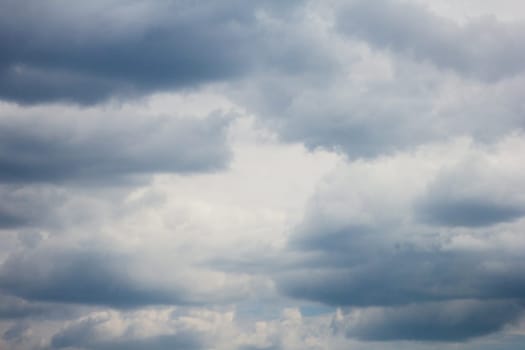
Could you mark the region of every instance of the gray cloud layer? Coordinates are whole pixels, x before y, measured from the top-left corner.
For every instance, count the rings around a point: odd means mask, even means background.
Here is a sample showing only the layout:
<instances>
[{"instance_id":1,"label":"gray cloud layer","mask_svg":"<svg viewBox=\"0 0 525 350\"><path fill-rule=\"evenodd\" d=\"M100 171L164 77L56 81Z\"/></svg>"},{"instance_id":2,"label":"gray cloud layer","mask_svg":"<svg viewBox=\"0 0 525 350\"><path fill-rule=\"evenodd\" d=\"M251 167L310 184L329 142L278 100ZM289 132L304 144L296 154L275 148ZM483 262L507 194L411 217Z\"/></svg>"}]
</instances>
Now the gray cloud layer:
<instances>
[{"instance_id":1,"label":"gray cloud layer","mask_svg":"<svg viewBox=\"0 0 525 350\"><path fill-rule=\"evenodd\" d=\"M226 118L219 116L212 116L206 119L174 118L122 118L123 125L116 124L114 120L108 123L101 124L90 130L93 120L88 121L73 116L60 121L58 126L54 120L32 119L23 121L12 118L0 121L0 180L4 182L59 182L80 180L96 182L100 180L158 172L176 172L187 173L212 170L224 167L229 157L225 136ZM79 125L85 125L87 130L83 130Z\"/></svg>"},{"instance_id":2,"label":"gray cloud layer","mask_svg":"<svg viewBox=\"0 0 525 350\"><path fill-rule=\"evenodd\" d=\"M466 349L521 345L508 334L522 334L525 300L524 248L525 208L524 158L525 23L488 16L458 21L421 0L279 1L169 1L116 0L69 4L62 1L7 0L0 3L0 333L0 347L11 350L88 349L333 349L432 349L438 341L443 348ZM273 163L275 152L291 150L309 159L303 163L288 155ZM292 305L279 320L267 320L266 304L272 310ZM238 307L248 326L238 330L234 310ZM308 308L328 313L303 317L299 309ZM292 199L277 193L289 186Z\"/></svg>"},{"instance_id":3,"label":"gray cloud layer","mask_svg":"<svg viewBox=\"0 0 525 350\"><path fill-rule=\"evenodd\" d=\"M0 95L5 98L24 103L30 103L60 100L89 104L114 96L129 96L166 89L191 88L203 83L231 79L254 67L261 52L261 32L256 17L257 11L269 11L275 13L285 13L292 3L283 4L275 1L263 1L254 6L238 0L215 2L210 2L203 6L182 1L171 1L151 3L142 1L96 2L74 6L55 1L42 2L36 1L6 1L2 3L0 77Z\"/></svg>"},{"instance_id":4,"label":"gray cloud layer","mask_svg":"<svg viewBox=\"0 0 525 350\"><path fill-rule=\"evenodd\" d=\"M23 255L12 255L2 266L0 272L0 285L2 289L12 294L26 299L40 301L102 305L109 305L117 307L131 307L152 304L169 304L182 302L181 298L173 291L157 289L135 280L132 272L126 264L128 260L96 252L72 251L67 253L54 252L43 252L27 253Z\"/></svg>"},{"instance_id":5,"label":"gray cloud layer","mask_svg":"<svg viewBox=\"0 0 525 350\"><path fill-rule=\"evenodd\" d=\"M440 17L421 5L388 0L382 0L373 2L357 0L351 2L340 14L338 25L344 33L360 38L379 48L388 49L406 54L418 60L428 61L439 67L477 78L493 80L509 77L523 71L525 67L525 50L519 43L525 39L525 22L506 23L489 16L471 21L462 26L452 20Z\"/></svg>"},{"instance_id":6,"label":"gray cloud layer","mask_svg":"<svg viewBox=\"0 0 525 350\"><path fill-rule=\"evenodd\" d=\"M321 302L329 305L365 308L363 319L349 327L348 336L371 340L411 340L456 341L497 331L519 319L523 313L525 286L523 275L525 261L520 253L503 244L507 235L515 236L523 227L524 204L521 197L521 171L514 168L521 156L503 142L499 145L466 152L456 145L455 154L440 160L438 149L413 153L411 162L399 155L366 162L356 162L338 170L313 198L304 220L289 241L289 251L299 255L275 275L280 291L288 296ZM405 164L416 165L416 158L429 163L429 168L405 168ZM452 163L439 166L430 171L436 163L448 161ZM367 313L367 307L379 307L378 311ZM390 177L383 177L383 171L389 171Z\"/></svg>"},{"instance_id":7,"label":"gray cloud layer","mask_svg":"<svg viewBox=\"0 0 525 350\"><path fill-rule=\"evenodd\" d=\"M87 338L88 334L84 328L77 329L69 329L65 332L55 335L52 340L52 346L57 349L67 348L73 346L81 346L85 349L102 350L140 350L144 349L159 350L179 349L182 350L193 350L204 349L202 342L194 335L179 334L173 335L162 335L154 337L150 337L141 339L119 340L101 342L97 342Z\"/></svg>"},{"instance_id":8,"label":"gray cloud layer","mask_svg":"<svg viewBox=\"0 0 525 350\"><path fill-rule=\"evenodd\" d=\"M522 306L516 303L508 302L496 302L482 303L468 300L445 303L434 303L422 305L413 305L403 308L389 308L385 310L373 310L365 311L356 321L341 325L346 328L346 335L368 340L382 341L401 340L448 341L463 341L469 338L488 334L499 330L506 324L517 321L522 310Z\"/></svg>"}]
</instances>

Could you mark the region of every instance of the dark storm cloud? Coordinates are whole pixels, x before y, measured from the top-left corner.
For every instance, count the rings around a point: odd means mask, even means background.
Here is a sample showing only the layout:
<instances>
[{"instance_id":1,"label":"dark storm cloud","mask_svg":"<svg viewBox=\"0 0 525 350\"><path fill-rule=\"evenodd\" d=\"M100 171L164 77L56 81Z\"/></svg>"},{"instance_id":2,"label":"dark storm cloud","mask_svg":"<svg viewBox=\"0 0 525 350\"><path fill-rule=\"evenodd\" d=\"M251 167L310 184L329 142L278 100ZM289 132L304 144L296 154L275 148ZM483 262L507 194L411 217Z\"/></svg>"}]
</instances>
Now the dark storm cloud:
<instances>
[{"instance_id":1,"label":"dark storm cloud","mask_svg":"<svg viewBox=\"0 0 525 350\"><path fill-rule=\"evenodd\" d=\"M495 153L491 152L487 156L483 157L478 154L471 159L457 164L443 171L431 182L427 188L414 203L415 216L420 220L431 225L454 227L454 226L469 227L482 227L516 220L525 215L525 203L520 197L522 182L521 169L514 169L508 164L499 164L493 160ZM515 149L509 149L513 154ZM519 143L516 150L521 148Z\"/></svg>"},{"instance_id":2,"label":"dark storm cloud","mask_svg":"<svg viewBox=\"0 0 525 350\"><path fill-rule=\"evenodd\" d=\"M112 95L115 91L119 91L123 95L127 94L134 95L139 94L136 89L125 86L121 86L116 82L109 81L101 78L91 77L88 75L76 75L70 72L40 70L30 67L24 66L20 66L16 68L8 68L4 67L0 72L0 94L3 99L15 101L19 103L33 103L49 101L69 101L80 102L84 104L91 104L99 101Z\"/></svg>"},{"instance_id":3,"label":"dark storm cloud","mask_svg":"<svg viewBox=\"0 0 525 350\"><path fill-rule=\"evenodd\" d=\"M469 76L492 80L508 77L523 71L525 67L525 50L521 44L525 39L525 24L521 22L513 23L503 23L492 17L484 17L473 20L464 25L460 25L449 19L439 17L423 6L399 1L390 0L370 1L357 0L351 2L340 14L338 21L339 29L348 35L362 39L373 46L403 53L416 59L431 62L439 67L452 70Z\"/></svg>"},{"instance_id":4,"label":"dark storm cloud","mask_svg":"<svg viewBox=\"0 0 525 350\"><path fill-rule=\"evenodd\" d=\"M39 301L93 305L103 305L121 308L129 308L143 305L185 303L184 298L175 291L168 288L163 289L148 285L134 278L133 273L128 265L129 261L123 257L105 254L97 251L85 251L71 250L66 252L52 251L35 252L31 251L11 255L0 267L0 289L11 295L34 301Z\"/></svg>"},{"instance_id":5,"label":"dark storm cloud","mask_svg":"<svg viewBox=\"0 0 525 350\"><path fill-rule=\"evenodd\" d=\"M230 155L226 140L227 118L215 115L204 119L178 118L133 118L120 119L123 124L112 122L102 122L102 118L96 117L101 123L93 129L92 118L85 119L73 117L58 122L49 118L41 118L22 121L17 118L9 118L0 121L0 181L7 183L48 182L60 183L71 181L97 182L102 183L131 175L138 175L156 172L170 172L187 173L216 170L224 167ZM5 225L15 225L22 219L4 212L0 217Z\"/></svg>"},{"instance_id":6,"label":"dark storm cloud","mask_svg":"<svg viewBox=\"0 0 525 350\"><path fill-rule=\"evenodd\" d=\"M522 315L525 298L525 261L521 256L513 254L507 256L496 249L482 250L445 249L447 239L437 234L419 233L423 228L418 226L400 228L395 224L382 224L377 219L375 225L349 225L345 227L332 228L333 222L310 212L313 217L296 232L289 241L290 252L297 255L293 260L283 263L279 272L274 273L278 288L286 296L313 301L335 306L359 307L364 316L348 330L347 336L368 340L402 340L459 341L499 331L502 327L515 321ZM367 313L370 306L381 311Z\"/></svg>"},{"instance_id":7,"label":"dark storm cloud","mask_svg":"<svg viewBox=\"0 0 525 350\"><path fill-rule=\"evenodd\" d=\"M525 214L525 208L504 203L495 203L489 198L456 199L452 198L447 199L443 198L438 198L434 199L430 199L426 202L418 203L421 205L419 209L421 218L428 223L447 226L454 226L477 227L500 223L517 219Z\"/></svg>"},{"instance_id":8,"label":"dark storm cloud","mask_svg":"<svg viewBox=\"0 0 525 350\"><path fill-rule=\"evenodd\" d=\"M461 300L447 303L436 303L412 305L406 307L390 308L371 310L364 310L355 324L349 325L346 331L347 336L371 341L411 340L428 341L463 341L473 337L482 336L500 330L506 325L517 322L524 306L514 302L489 302L465 301Z\"/></svg>"},{"instance_id":9,"label":"dark storm cloud","mask_svg":"<svg viewBox=\"0 0 525 350\"><path fill-rule=\"evenodd\" d=\"M113 96L126 96L160 90L194 87L202 83L234 78L253 68L264 49L261 39L262 28L258 25L257 14L261 10L281 16L288 12L295 2L262 1L256 5L237 0L215 1L197 4L179 0L161 2L129 1L94 2L71 5L56 1L3 1L0 10L0 96L23 103L31 103L58 100L93 103Z\"/></svg>"},{"instance_id":10,"label":"dark storm cloud","mask_svg":"<svg viewBox=\"0 0 525 350\"><path fill-rule=\"evenodd\" d=\"M419 251L415 248L398 248L393 241L391 251L372 246L364 249L357 244L354 252L351 248L342 254L329 250L313 256L304 262L304 268L281 274L278 280L280 289L286 294L294 297L317 301L336 306L344 305L365 306L384 305L399 305L420 302L471 298L486 299L522 299L525 294L525 280L522 276L522 272L525 267L525 260L517 258L507 259L500 257L487 255L445 252L437 249L433 251ZM488 262L500 264L501 268L492 270Z\"/></svg>"},{"instance_id":11,"label":"dark storm cloud","mask_svg":"<svg viewBox=\"0 0 525 350\"><path fill-rule=\"evenodd\" d=\"M16 227L22 226L26 224L30 220L27 218L23 217L16 214L10 213L8 208L7 210L2 208L1 210L0 208L0 229Z\"/></svg>"},{"instance_id":12,"label":"dark storm cloud","mask_svg":"<svg viewBox=\"0 0 525 350\"><path fill-rule=\"evenodd\" d=\"M289 297L309 300L335 306L349 306L360 308L358 322L348 326L347 337L370 341L412 340L427 341L460 341L493 333L518 320L524 311L525 281L523 275L525 260L516 256L506 257L496 252L488 253L441 250L439 242L435 241L435 247L422 247L412 242L392 239L373 230L360 230L350 227L346 234L341 230L332 235L326 232L319 232L318 242L325 241L318 246L310 236L303 242L294 242L294 249L302 249L304 256L302 263L297 262L277 274L276 280L279 290Z\"/></svg>"}]
</instances>

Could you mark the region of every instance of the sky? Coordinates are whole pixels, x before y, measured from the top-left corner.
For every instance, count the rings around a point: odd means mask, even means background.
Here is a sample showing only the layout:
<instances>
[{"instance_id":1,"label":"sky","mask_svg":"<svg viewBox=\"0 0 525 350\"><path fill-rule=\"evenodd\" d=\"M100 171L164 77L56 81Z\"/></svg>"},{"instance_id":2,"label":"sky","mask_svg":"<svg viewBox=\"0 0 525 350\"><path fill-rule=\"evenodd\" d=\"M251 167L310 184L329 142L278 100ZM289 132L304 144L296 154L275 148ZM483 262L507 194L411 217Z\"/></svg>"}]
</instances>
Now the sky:
<instances>
[{"instance_id":1,"label":"sky","mask_svg":"<svg viewBox=\"0 0 525 350\"><path fill-rule=\"evenodd\" d=\"M519 350L525 343L525 6L521 0L198 0L98 0L72 2L61 0L0 0L0 350Z\"/></svg>"}]
</instances>

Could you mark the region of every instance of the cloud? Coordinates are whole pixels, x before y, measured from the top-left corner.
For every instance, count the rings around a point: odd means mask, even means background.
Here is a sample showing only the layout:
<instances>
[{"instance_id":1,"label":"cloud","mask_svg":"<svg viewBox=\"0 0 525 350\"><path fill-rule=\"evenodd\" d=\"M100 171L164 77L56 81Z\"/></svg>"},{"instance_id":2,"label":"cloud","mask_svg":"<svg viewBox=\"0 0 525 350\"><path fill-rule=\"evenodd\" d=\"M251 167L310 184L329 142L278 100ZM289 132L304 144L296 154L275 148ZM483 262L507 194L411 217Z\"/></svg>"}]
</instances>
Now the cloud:
<instances>
[{"instance_id":1,"label":"cloud","mask_svg":"<svg viewBox=\"0 0 525 350\"><path fill-rule=\"evenodd\" d=\"M8 185L0 185L0 229L14 229L23 227L52 225L57 222L53 216L53 209L58 209L60 203L64 203L65 199L65 195L56 189L34 188L12 187ZM56 207L52 208L48 207L50 203L56 203Z\"/></svg>"},{"instance_id":2,"label":"cloud","mask_svg":"<svg viewBox=\"0 0 525 350\"><path fill-rule=\"evenodd\" d=\"M11 253L0 266L0 287L6 294L33 302L46 302L91 306L103 306L121 309L132 309L152 305L201 305L224 304L247 297L250 290L250 279L245 276L237 274L225 274L200 266L191 256L192 249L185 254L169 255L180 248L175 245L166 243L164 249L158 248L158 241L151 245L144 243L143 249L130 249L116 239L110 241L93 232L89 248L77 248L77 244L86 244L80 233L76 238L69 237L70 244L59 243L62 239L61 235L48 239L35 248L24 249ZM170 274L160 273L170 266Z\"/></svg>"},{"instance_id":3,"label":"cloud","mask_svg":"<svg viewBox=\"0 0 525 350\"><path fill-rule=\"evenodd\" d=\"M141 1L116 1L109 3L97 1L81 6L64 6L55 0L44 4L37 1L16 2L10 1L2 3L1 50L3 54L0 63L0 94L3 98L23 103L33 103L51 101L71 101L83 104L92 104L114 96L123 97L135 96L161 90L194 88L204 83L233 79L258 65L258 58L263 56L265 44L265 29L259 26L259 17L263 12L275 16L286 16L294 6L294 2L265 1L255 6L249 6L241 1L231 0L207 3L204 7L180 1L171 1L159 3L149 3Z\"/></svg>"},{"instance_id":4,"label":"cloud","mask_svg":"<svg viewBox=\"0 0 525 350\"><path fill-rule=\"evenodd\" d=\"M21 342L24 338L26 338L31 334L31 330L29 326L22 322L18 322L20 323L16 323L3 333L2 339L6 341L11 343L15 342L17 343Z\"/></svg>"},{"instance_id":5,"label":"cloud","mask_svg":"<svg viewBox=\"0 0 525 350\"><path fill-rule=\"evenodd\" d=\"M365 339L418 339L452 341L490 333L517 319L522 312L521 304L525 285L521 272L525 266L522 256L512 246L521 242L516 233L523 229L520 190L523 168L520 161L522 144L521 137L514 135L488 147L466 141L424 147L410 154L401 153L368 161L356 161L340 167L319 186L318 191L312 198L304 219L289 239L288 250L294 259L283 259L279 272L273 272L279 290L286 296L320 302L335 306L352 306L366 313L366 307L379 307L383 310L400 310L399 319L388 311L383 311L394 319L391 323L374 320L351 335ZM438 202L450 207L451 217L441 217L443 221L421 220L421 213L437 216L435 207L421 206L422 202ZM453 205L463 198L472 198L471 207L484 208L490 203L498 203L481 218L474 216L471 209ZM499 208L519 208L519 213L509 217L500 214ZM495 316L485 324L472 321L484 312ZM440 310L457 312L450 320ZM427 324L421 320L425 318L432 320L442 324ZM455 301L473 299L463 307ZM448 323L452 318L457 320L457 330ZM497 312L491 308L501 306L503 311ZM509 304L513 312L506 310ZM408 314L421 315L413 318Z\"/></svg>"},{"instance_id":6,"label":"cloud","mask_svg":"<svg viewBox=\"0 0 525 350\"><path fill-rule=\"evenodd\" d=\"M248 346L243 346L238 349L239 350L277 350L281 349L281 347L272 345L268 346L262 346L250 345L246 345Z\"/></svg>"},{"instance_id":7,"label":"cloud","mask_svg":"<svg viewBox=\"0 0 525 350\"><path fill-rule=\"evenodd\" d=\"M156 350L160 350L179 349L183 350L204 349L204 348L200 340L195 336L174 334L176 335L162 335L140 339L126 340L120 340L96 343L97 342L89 342L85 349L104 350L122 350L126 349L133 350L149 349ZM56 349L67 348L73 345L78 345L79 341L78 336L80 335L84 336L82 330L78 330L79 334L72 331L74 330L69 330L70 333L61 334L53 338L52 344Z\"/></svg>"},{"instance_id":8,"label":"cloud","mask_svg":"<svg viewBox=\"0 0 525 350\"><path fill-rule=\"evenodd\" d=\"M0 295L0 319L16 319L28 317L32 317L48 313L54 310L55 308L51 306L47 305L36 304L30 303L22 299L1 294Z\"/></svg>"},{"instance_id":9,"label":"cloud","mask_svg":"<svg viewBox=\"0 0 525 350\"><path fill-rule=\"evenodd\" d=\"M325 52L340 51L337 68L312 70L299 76L286 73L258 75L237 83L230 93L233 99L253 113L267 126L277 132L281 140L288 142L300 142L311 150L319 148L342 153L351 159L370 158L402 152L409 152L418 146L430 142L443 142L452 138L468 136L479 142L490 144L510 133L523 130L520 93L524 85L524 75L514 75L508 79L493 83L473 81L435 68L431 65L408 60L384 51L374 51L353 38L343 45L321 27L316 29L328 37L315 38L323 41L330 49Z\"/></svg>"},{"instance_id":10,"label":"cloud","mask_svg":"<svg viewBox=\"0 0 525 350\"><path fill-rule=\"evenodd\" d=\"M324 172L337 161L337 157L323 152L312 154L299 145L291 146L280 145L271 140L254 142L251 137L233 143L246 145L247 149L234 147L237 161L226 170L196 175L157 175L153 181L125 187L118 181L102 179L97 183L79 187L76 182L61 184L29 183L10 185L5 197L8 209L29 220L23 225L5 231L12 239L12 247L6 246L0 267L0 286L8 293L34 301L120 308L139 308L148 305L221 305L267 293L272 288L266 277L253 276L247 271L223 271L211 261L226 254L231 257L240 256L271 248L289 220L294 220L301 214L303 202ZM259 184L269 177L282 179L279 184L265 187ZM232 125L231 133L237 133L247 127L239 124ZM261 227L267 232L264 238L253 239ZM292 160L299 163L293 170L282 167ZM298 197L288 201L290 194Z\"/></svg>"},{"instance_id":11,"label":"cloud","mask_svg":"<svg viewBox=\"0 0 525 350\"><path fill-rule=\"evenodd\" d=\"M522 216L525 212L525 208L502 204L486 202L482 199L461 199L457 200L451 199L443 199L424 204L425 220L438 224L453 226L483 226L501 222L510 221L514 220Z\"/></svg>"},{"instance_id":12,"label":"cloud","mask_svg":"<svg viewBox=\"0 0 525 350\"><path fill-rule=\"evenodd\" d=\"M157 350L172 349L208 349L212 348L220 350L235 349L271 349L298 348L312 349L316 348L304 342L309 326L297 318L297 310L292 317L289 310L285 310L280 319L259 322L255 329L243 327L242 320L237 320L234 311L215 311L198 308L150 308L137 311L114 311L92 312L85 316L69 322L59 329L46 342L49 349L58 349L71 347L85 349L101 350L110 349L153 349ZM285 328L289 333L282 332Z\"/></svg>"},{"instance_id":13,"label":"cloud","mask_svg":"<svg viewBox=\"0 0 525 350\"><path fill-rule=\"evenodd\" d=\"M51 234L45 233L44 238L34 246L20 246L6 255L0 267L0 289L6 294L33 302L55 303L59 305L100 306L121 309L131 309L154 305L222 305L246 298L258 283L244 273L225 273L204 265L200 260L198 246L188 238L193 232L174 231L148 228L121 230L132 223L124 221L120 226L106 227L102 225L97 231L79 227L76 232L65 231ZM173 241L167 240L165 234L169 237L178 236L178 240ZM108 235L107 231L118 231L113 235ZM141 214L138 219L146 217ZM167 268L171 273L165 274Z\"/></svg>"},{"instance_id":14,"label":"cloud","mask_svg":"<svg viewBox=\"0 0 525 350\"><path fill-rule=\"evenodd\" d=\"M27 220L25 218L19 217L15 214L10 213L6 211L2 211L4 212L0 212L0 227L5 228L20 226L26 223Z\"/></svg>"},{"instance_id":15,"label":"cloud","mask_svg":"<svg viewBox=\"0 0 525 350\"><path fill-rule=\"evenodd\" d=\"M181 297L177 295L175 291L163 291L147 285L143 285L133 280L123 258L120 262L117 258L96 252L78 251L71 251L57 254L57 252L40 253L40 256L29 252L23 255L12 255L2 266L0 273L0 284L3 289L13 294L30 300L60 302L65 303L80 303L98 305L111 305L117 307L130 307L147 304L166 304L180 302Z\"/></svg>"},{"instance_id":16,"label":"cloud","mask_svg":"<svg viewBox=\"0 0 525 350\"><path fill-rule=\"evenodd\" d=\"M424 6L406 2L387 0L372 3L358 0L350 2L339 15L338 26L343 33L363 40L372 46L405 54L417 60L430 62L438 67L476 78L491 80L506 78L523 72L525 52L519 44L525 36L525 24L521 21L508 23L502 22L491 16L477 18L462 26L450 19L436 15Z\"/></svg>"},{"instance_id":17,"label":"cloud","mask_svg":"<svg viewBox=\"0 0 525 350\"><path fill-rule=\"evenodd\" d=\"M506 325L517 321L522 311L522 306L514 302L480 302L468 300L442 303L419 304L393 308L367 309L354 314L350 312L346 319L340 321L339 327L344 327L346 336L359 338L363 340L372 341L410 340L429 341L463 341L472 337L480 336L497 331Z\"/></svg>"},{"instance_id":18,"label":"cloud","mask_svg":"<svg viewBox=\"0 0 525 350\"><path fill-rule=\"evenodd\" d=\"M296 32L308 34L307 44L329 58L314 60L325 64L311 65L299 75L290 70L260 70L230 83L225 90L238 104L244 106L270 128L277 132L281 140L288 142L300 142L310 149L320 148L345 154L351 159L369 158L411 150L421 144L444 141L456 137L469 136L480 142L491 143L511 132L523 129L521 100L524 72L521 58L525 53L517 43L523 30L521 22L506 23L484 18L478 23L467 24L465 29L451 19L438 17L424 7L411 1L380 1L376 3L352 1L339 6L321 5L317 2L310 3L304 10L306 20L296 20L293 30L283 25L282 41L286 42L290 36L297 42L303 42L301 36L289 34ZM377 41L385 36L386 43ZM426 32L438 32L434 37ZM441 40L441 31L446 38Z\"/></svg>"},{"instance_id":19,"label":"cloud","mask_svg":"<svg viewBox=\"0 0 525 350\"><path fill-rule=\"evenodd\" d=\"M59 349L72 347L97 350L112 349L152 349L156 350L173 349L203 349L208 339L203 339L198 329L189 322L185 324L184 319L172 319L169 314L162 313L155 317L155 310L149 313L122 315L112 312L98 312L73 322L53 336L51 340L52 349ZM164 322L163 326L160 322Z\"/></svg>"},{"instance_id":20,"label":"cloud","mask_svg":"<svg viewBox=\"0 0 525 350\"><path fill-rule=\"evenodd\" d=\"M361 72L360 61L374 60L357 47L350 53L343 51L338 59L346 62L333 69L326 67L310 71L299 76L285 73L272 74L271 72L244 80L232 94L234 99L254 113L270 128L276 131L283 141L302 143L311 150L318 148L341 152L352 158L371 157L407 148L434 137L433 131L429 129L426 119L430 117L427 112L433 102L426 93L421 94L414 92L415 88L406 76L393 77L387 71L383 77L381 67L376 68L381 78L361 81L349 79L351 67ZM331 38L320 37L315 40L325 40L331 51L337 50L339 44ZM322 32L324 28L314 28ZM405 127L410 123L410 128Z\"/></svg>"},{"instance_id":21,"label":"cloud","mask_svg":"<svg viewBox=\"0 0 525 350\"><path fill-rule=\"evenodd\" d=\"M121 211L115 204L123 204L128 191L146 184L156 174L174 173L188 175L199 173L213 173L225 170L233 157L227 134L235 118L234 106L206 92L186 95L156 95L149 98L117 105L111 104L89 108L82 108L57 104L53 105L27 107L8 103L1 103L0 125L0 228L4 230L29 229L53 229L57 232L70 225L96 224L103 217ZM206 101L205 105L198 104L194 101Z\"/></svg>"},{"instance_id":22,"label":"cloud","mask_svg":"<svg viewBox=\"0 0 525 350\"><path fill-rule=\"evenodd\" d=\"M422 195L414 203L416 214L422 220L435 225L472 227L489 225L516 220L525 215L525 203L519 194L523 185L519 179L524 175L522 167L514 163L516 161L514 152L519 152L523 146L520 134L506 138L491 150L472 152L466 155L463 161L445 167L431 183Z\"/></svg>"},{"instance_id":23,"label":"cloud","mask_svg":"<svg viewBox=\"0 0 525 350\"><path fill-rule=\"evenodd\" d=\"M525 84L522 43L523 24L515 0L479 4L474 1L380 0L371 4L364 1L261 1L255 5L239 0L192 2L185 1L97 0L69 7L60 1L7 1L0 5L0 346L10 350L43 349L254 349L407 350L520 348L523 342L525 218L523 92ZM512 2L514 23L499 17ZM494 6L494 17L469 17Z\"/></svg>"},{"instance_id":24,"label":"cloud","mask_svg":"<svg viewBox=\"0 0 525 350\"><path fill-rule=\"evenodd\" d=\"M314 258L305 264L304 268L288 273L281 273L278 280L282 292L293 297L322 302L329 305L380 306L399 305L432 301L472 298L487 299L508 299L521 298L525 285L525 281L519 275L525 264L520 258L507 259L500 257L494 262L500 269L491 266L489 258L496 259L488 255L461 253L450 253L445 251L425 252L405 252L395 253L395 243L391 243L393 247L385 252L373 246L366 251L357 256L351 250L347 250L348 259L340 255L329 257L330 251L325 252L318 261Z\"/></svg>"},{"instance_id":25,"label":"cloud","mask_svg":"<svg viewBox=\"0 0 525 350\"><path fill-rule=\"evenodd\" d=\"M31 115L27 116L3 117L0 121L1 146L0 161L0 180L5 183L51 182L56 183L75 181L93 182L120 179L129 175L141 175L156 172L175 172L186 173L215 170L224 167L229 159L229 153L225 134L228 121L226 117L214 115L204 119L191 118L138 116L114 117L109 120L105 112L96 116L77 114L73 110L71 116L61 117Z\"/></svg>"}]
</instances>

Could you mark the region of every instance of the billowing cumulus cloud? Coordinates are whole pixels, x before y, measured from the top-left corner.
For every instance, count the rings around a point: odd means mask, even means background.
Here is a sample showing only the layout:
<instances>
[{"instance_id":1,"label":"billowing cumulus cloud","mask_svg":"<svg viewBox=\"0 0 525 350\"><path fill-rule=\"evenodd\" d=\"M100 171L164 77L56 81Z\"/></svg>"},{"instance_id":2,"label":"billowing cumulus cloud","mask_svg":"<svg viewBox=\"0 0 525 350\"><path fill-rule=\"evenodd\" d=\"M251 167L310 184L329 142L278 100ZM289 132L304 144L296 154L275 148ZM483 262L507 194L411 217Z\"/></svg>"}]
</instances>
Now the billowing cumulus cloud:
<instances>
[{"instance_id":1,"label":"billowing cumulus cloud","mask_svg":"<svg viewBox=\"0 0 525 350\"><path fill-rule=\"evenodd\" d=\"M85 109L58 105L26 108L4 102L0 116L0 228L9 229L36 227L67 227L73 221L90 216L88 208L82 203L85 199L76 200L71 187L84 187L86 192L112 192L109 187L135 186L148 181L154 174L163 173L189 174L215 172L226 168L231 158L231 150L227 139L229 126L234 117L229 111L214 110L182 112L180 104L176 103L168 114L152 112L140 102L127 107L108 106ZM100 201L105 210L114 211L118 209ZM78 207L76 214L71 215L72 206ZM89 206L96 211L103 210Z\"/></svg>"},{"instance_id":2,"label":"billowing cumulus cloud","mask_svg":"<svg viewBox=\"0 0 525 350\"><path fill-rule=\"evenodd\" d=\"M514 75L508 79L492 83L476 82L426 64L376 50L367 43L351 38L346 41L337 36L335 40L327 42L328 49L335 51L343 46L338 53L338 68L314 70L302 75L266 74L255 79L243 80L231 94L235 100L246 106L263 120L268 126L277 131L282 140L303 143L310 149L322 148L345 153L351 159L375 157L381 155L410 150L428 142L444 141L452 137L470 136L481 142L493 142L517 130L523 130L521 92L524 86L523 75ZM321 41L331 34L330 30L320 26L314 29L320 32L314 39Z\"/></svg>"},{"instance_id":3,"label":"billowing cumulus cloud","mask_svg":"<svg viewBox=\"0 0 525 350\"><path fill-rule=\"evenodd\" d=\"M4 350L108 349L325 350L508 350L521 349L525 333L525 182L524 92L525 85L523 4L516 0L458 1L399 0L209 1L167 1L117 0L70 4L59 1L4 1L0 6L0 348Z\"/></svg>"},{"instance_id":4,"label":"billowing cumulus cloud","mask_svg":"<svg viewBox=\"0 0 525 350\"><path fill-rule=\"evenodd\" d=\"M292 251L303 252L303 264L293 263L279 274L277 280L282 292L288 295L335 305L363 307L386 307L384 328L373 322L355 330L359 337L374 339L407 339L454 340L491 332L516 319L521 314L525 281L520 276L524 266L521 246L508 246L509 235L516 238L523 226L523 205L520 191L522 172L521 161L522 153L516 153L516 143L522 143L521 137L512 136L507 140L482 150L467 141L423 149L409 155L403 154L367 162L355 162L341 168L330 177L313 198L304 221L290 240L289 246ZM440 333L438 324L424 326L422 319L410 319L410 313L429 319L449 319L436 311L449 309L460 314L455 316L474 327L469 331L465 325L457 325L458 333L446 328ZM469 313L487 308L494 323L475 326ZM444 309L440 306L426 307L427 303L453 301L465 299L479 300L478 304L464 309L453 303ZM499 320L491 308L494 300L511 303L514 312L503 311ZM416 323L433 330L426 333L417 329ZM412 312L415 303L421 312ZM489 162L496 159L498 164L492 167ZM451 323L445 321L443 327L451 327ZM390 325L388 320L391 315L394 320Z\"/></svg>"},{"instance_id":5,"label":"billowing cumulus cloud","mask_svg":"<svg viewBox=\"0 0 525 350\"><path fill-rule=\"evenodd\" d=\"M151 309L138 312L94 312L85 317L76 320L56 332L51 338L46 340L52 350L72 347L86 349L140 349L149 348L162 350L166 349L235 349L242 350L265 349L318 349L323 342L331 346L337 346L337 341L330 327L331 317L304 318L298 309L287 308L275 319L258 322L254 328L243 327L243 320L238 318L234 311L208 311L196 308L185 310L173 308Z\"/></svg>"},{"instance_id":6,"label":"billowing cumulus cloud","mask_svg":"<svg viewBox=\"0 0 525 350\"><path fill-rule=\"evenodd\" d=\"M73 347L87 349L158 349L158 350L175 348L180 349L204 349L207 341L203 338L198 324L192 324L190 316L186 319L173 316L169 311L159 312L152 310L148 312L127 314L123 315L113 312L103 312L93 313L86 317L77 320L53 335L50 342L53 349L59 349ZM206 321L211 324L214 320L199 319L195 316L195 321L199 321L207 328L211 327ZM222 316L217 313L216 317Z\"/></svg>"}]
</instances>

